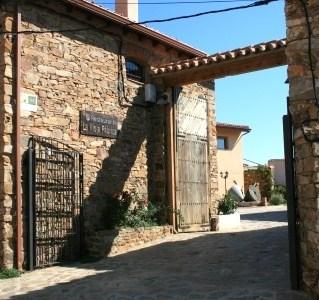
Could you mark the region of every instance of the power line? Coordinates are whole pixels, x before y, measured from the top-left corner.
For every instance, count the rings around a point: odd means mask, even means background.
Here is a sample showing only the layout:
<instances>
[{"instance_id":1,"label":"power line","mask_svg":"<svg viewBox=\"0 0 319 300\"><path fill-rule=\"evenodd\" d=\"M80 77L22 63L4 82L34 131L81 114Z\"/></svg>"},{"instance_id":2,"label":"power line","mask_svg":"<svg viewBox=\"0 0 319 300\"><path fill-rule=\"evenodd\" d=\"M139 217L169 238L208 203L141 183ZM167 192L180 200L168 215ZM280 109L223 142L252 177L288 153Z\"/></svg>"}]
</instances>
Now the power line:
<instances>
[{"instance_id":1,"label":"power line","mask_svg":"<svg viewBox=\"0 0 319 300\"><path fill-rule=\"evenodd\" d=\"M170 5L175 4L173 5L180 4L198 4L221 3L226 4L224 3L247 2L252 2L255 0L205 0L201 1L173 1L153 2L116 2L119 4L129 4L148 5ZM114 2L93 2L93 4L99 5L114 4Z\"/></svg>"},{"instance_id":2,"label":"power line","mask_svg":"<svg viewBox=\"0 0 319 300\"><path fill-rule=\"evenodd\" d=\"M126 24L127 26L140 25L152 23L159 23L168 22L176 20L186 19L198 17L205 15L214 14L232 11L246 9L261 6L267 5L272 2L276 2L281 0L259 0L261 1L256 1L248 5L239 6L227 8L216 10L212 10L194 14L162 19L149 20L140 22L129 22ZM69 29L45 30L25 30L17 32L11 31L0 31L0 35L7 34L13 35L22 34L34 34L57 33L80 32L82 31L106 29L109 26L94 27L85 27Z\"/></svg>"},{"instance_id":3,"label":"power line","mask_svg":"<svg viewBox=\"0 0 319 300\"><path fill-rule=\"evenodd\" d=\"M257 1L247 5L240 6L227 8L216 10L207 11L199 13L194 14L175 17L163 19L148 20L146 21L136 23L132 21L129 25L139 24L140 25L152 23L160 23L167 22L184 19L193 18L205 15L221 13L226 12L251 8L260 6L267 5L272 2L276 2L280 0L260 0L262 1Z\"/></svg>"},{"instance_id":4,"label":"power line","mask_svg":"<svg viewBox=\"0 0 319 300\"><path fill-rule=\"evenodd\" d=\"M264 165L254 161L250 160L244 158L243 160L257 165L260 166L264 166Z\"/></svg>"}]
</instances>

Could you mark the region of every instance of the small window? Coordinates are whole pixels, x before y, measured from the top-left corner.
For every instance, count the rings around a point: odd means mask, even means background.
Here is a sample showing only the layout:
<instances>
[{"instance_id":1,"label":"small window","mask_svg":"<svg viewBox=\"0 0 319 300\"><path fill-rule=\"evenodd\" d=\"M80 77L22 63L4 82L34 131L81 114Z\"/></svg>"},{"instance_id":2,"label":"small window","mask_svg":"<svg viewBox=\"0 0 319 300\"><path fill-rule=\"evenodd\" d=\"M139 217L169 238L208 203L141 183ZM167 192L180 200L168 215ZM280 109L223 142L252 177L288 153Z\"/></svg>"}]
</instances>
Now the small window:
<instances>
[{"instance_id":1,"label":"small window","mask_svg":"<svg viewBox=\"0 0 319 300\"><path fill-rule=\"evenodd\" d=\"M143 82L144 80L144 71L142 66L135 62L131 60L126 60L126 71L127 77L138 81Z\"/></svg>"},{"instance_id":2,"label":"small window","mask_svg":"<svg viewBox=\"0 0 319 300\"><path fill-rule=\"evenodd\" d=\"M228 148L228 142L226 137L217 137L217 149L222 150L227 150Z\"/></svg>"}]
</instances>

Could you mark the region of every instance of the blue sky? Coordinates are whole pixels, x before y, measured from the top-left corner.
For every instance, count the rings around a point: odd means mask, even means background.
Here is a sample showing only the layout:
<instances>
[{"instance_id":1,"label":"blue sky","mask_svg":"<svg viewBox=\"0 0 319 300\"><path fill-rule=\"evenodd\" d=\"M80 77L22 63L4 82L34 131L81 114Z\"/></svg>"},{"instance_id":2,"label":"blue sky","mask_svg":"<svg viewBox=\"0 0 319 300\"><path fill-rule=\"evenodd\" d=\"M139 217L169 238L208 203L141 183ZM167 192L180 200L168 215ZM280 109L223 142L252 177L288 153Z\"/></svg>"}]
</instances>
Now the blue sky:
<instances>
[{"instance_id":1,"label":"blue sky","mask_svg":"<svg viewBox=\"0 0 319 300\"><path fill-rule=\"evenodd\" d=\"M288 94L288 85L284 83L287 77L286 66L267 70L240 75L216 80L216 99L217 107L216 112L218 121L246 125L252 127L252 132L244 137L244 158L261 163L266 163L268 159L283 157L282 116L286 111L286 98ZM265 6L218 14L209 15L192 19L161 23L150 24L151 27L210 54L285 37L284 1L280 0ZM146 5L140 4L139 9L139 21L172 17L233 6L245 5L250 2L243 2L202 4ZM140 0L140 2L157 2L165 0ZM105 6L113 10L115 6L106 4ZM106 2L106 0L98 0L97 3Z\"/></svg>"}]
</instances>

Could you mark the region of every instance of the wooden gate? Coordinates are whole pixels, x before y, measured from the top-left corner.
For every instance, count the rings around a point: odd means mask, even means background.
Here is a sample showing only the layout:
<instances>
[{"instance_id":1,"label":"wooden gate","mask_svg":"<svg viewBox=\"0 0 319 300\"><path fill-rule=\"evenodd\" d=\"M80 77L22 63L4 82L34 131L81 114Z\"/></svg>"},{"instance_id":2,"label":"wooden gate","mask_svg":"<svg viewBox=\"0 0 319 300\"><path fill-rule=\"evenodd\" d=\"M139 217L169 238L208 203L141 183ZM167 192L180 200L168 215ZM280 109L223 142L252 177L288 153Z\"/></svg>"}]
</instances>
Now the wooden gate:
<instances>
[{"instance_id":1,"label":"wooden gate","mask_svg":"<svg viewBox=\"0 0 319 300\"><path fill-rule=\"evenodd\" d=\"M207 134L208 130L207 115L207 99L186 97L182 92L177 99L176 114L176 197L177 223L178 231L196 231L209 230L209 219L208 186L209 182L208 167L208 141Z\"/></svg>"}]
</instances>

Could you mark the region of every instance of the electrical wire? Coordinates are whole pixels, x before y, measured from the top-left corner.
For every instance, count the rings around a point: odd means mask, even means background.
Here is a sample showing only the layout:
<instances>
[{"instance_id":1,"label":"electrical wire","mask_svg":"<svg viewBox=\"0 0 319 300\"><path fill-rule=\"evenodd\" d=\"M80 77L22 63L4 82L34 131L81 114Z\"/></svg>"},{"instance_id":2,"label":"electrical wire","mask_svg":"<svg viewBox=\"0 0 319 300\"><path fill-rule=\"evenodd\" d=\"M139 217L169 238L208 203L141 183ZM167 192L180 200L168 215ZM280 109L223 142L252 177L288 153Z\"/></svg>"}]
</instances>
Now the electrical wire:
<instances>
[{"instance_id":1,"label":"electrical wire","mask_svg":"<svg viewBox=\"0 0 319 300\"><path fill-rule=\"evenodd\" d=\"M267 5L272 2L276 2L280 0L259 0L261 1L256 1L250 4L241 6L227 8L216 10L212 10L199 13L181 16L163 19L148 20L136 23L134 22L129 23L128 25L134 25L132 24L139 25L154 23L160 23L173 21L177 20L193 18L202 16L207 15L221 13L238 10L247 9L255 7Z\"/></svg>"},{"instance_id":2,"label":"electrical wire","mask_svg":"<svg viewBox=\"0 0 319 300\"><path fill-rule=\"evenodd\" d=\"M117 3L120 4L128 4L149 5L163 5L194 4L210 4L208 3L217 4L238 3L248 2L252 3L256 0L197 0L199 1L193 0L183 0L181 1L157 1L151 2L153 1L148 1L142 2L144 1L138 2L140 1L133 2L135 1L129 2L122 2L118 1ZM113 5L116 3L106 1L100 2L91 1L89 3L97 5ZM54 0L55 2L58 1L66 1L64 0ZM18 1L20 0L16 0L16 2Z\"/></svg>"},{"instance_id":3,"label":"electrical wire","mask_svg":"<svg viewBox=\"0 0 319 300\"><path fill-rule=\"evenodd\" d=\"M160 23L172 21L177 20L193 18L198 17L205 15L221 13L238 10L241 10L261 6L267 5L272 2L276 2L281 0L260 0L252 3L248 5L238 6L227 8L216 10L207 11L199 13L163 19L159 19L149 20L141 22L129 22L126 24L127 26L140 25L152 23ZM99 27L87 27L68 29L44 30L25 30L17 32L13 31L0 31L0 36L5 34L9 35L28 34L34 34L57 33L61 33L78 32L92 30L98 30L107 28L109 26L103 26Z\"/></svg>"},{"instance_id":4,"label":"electrical wire","mask_svg":"<svg viewBox=\"0 0 319 300\"><path fill-rule=\"evenodd\" d=\"M244 158L243 160L257 165L262 166L264 165L257 162L250 160Z\"/></svg>"},{"instance_id":5,"label":"electrical wire","mask_svg":"<svg viewBox=\"0 0 319 300\"><path fill-rule=\"evenodd\" d=\"M213 3L217 4L220 3L227 4L225 3L246 2L252 2L255 0L205 0L201 1L173 1L153 2L116 2L119 4L129 4L148 5L173 5L180 4L206 4ZM91 4L102 5L107 5L114 4L114 2L94 2Z\"/></svg>"}]
</instances>

